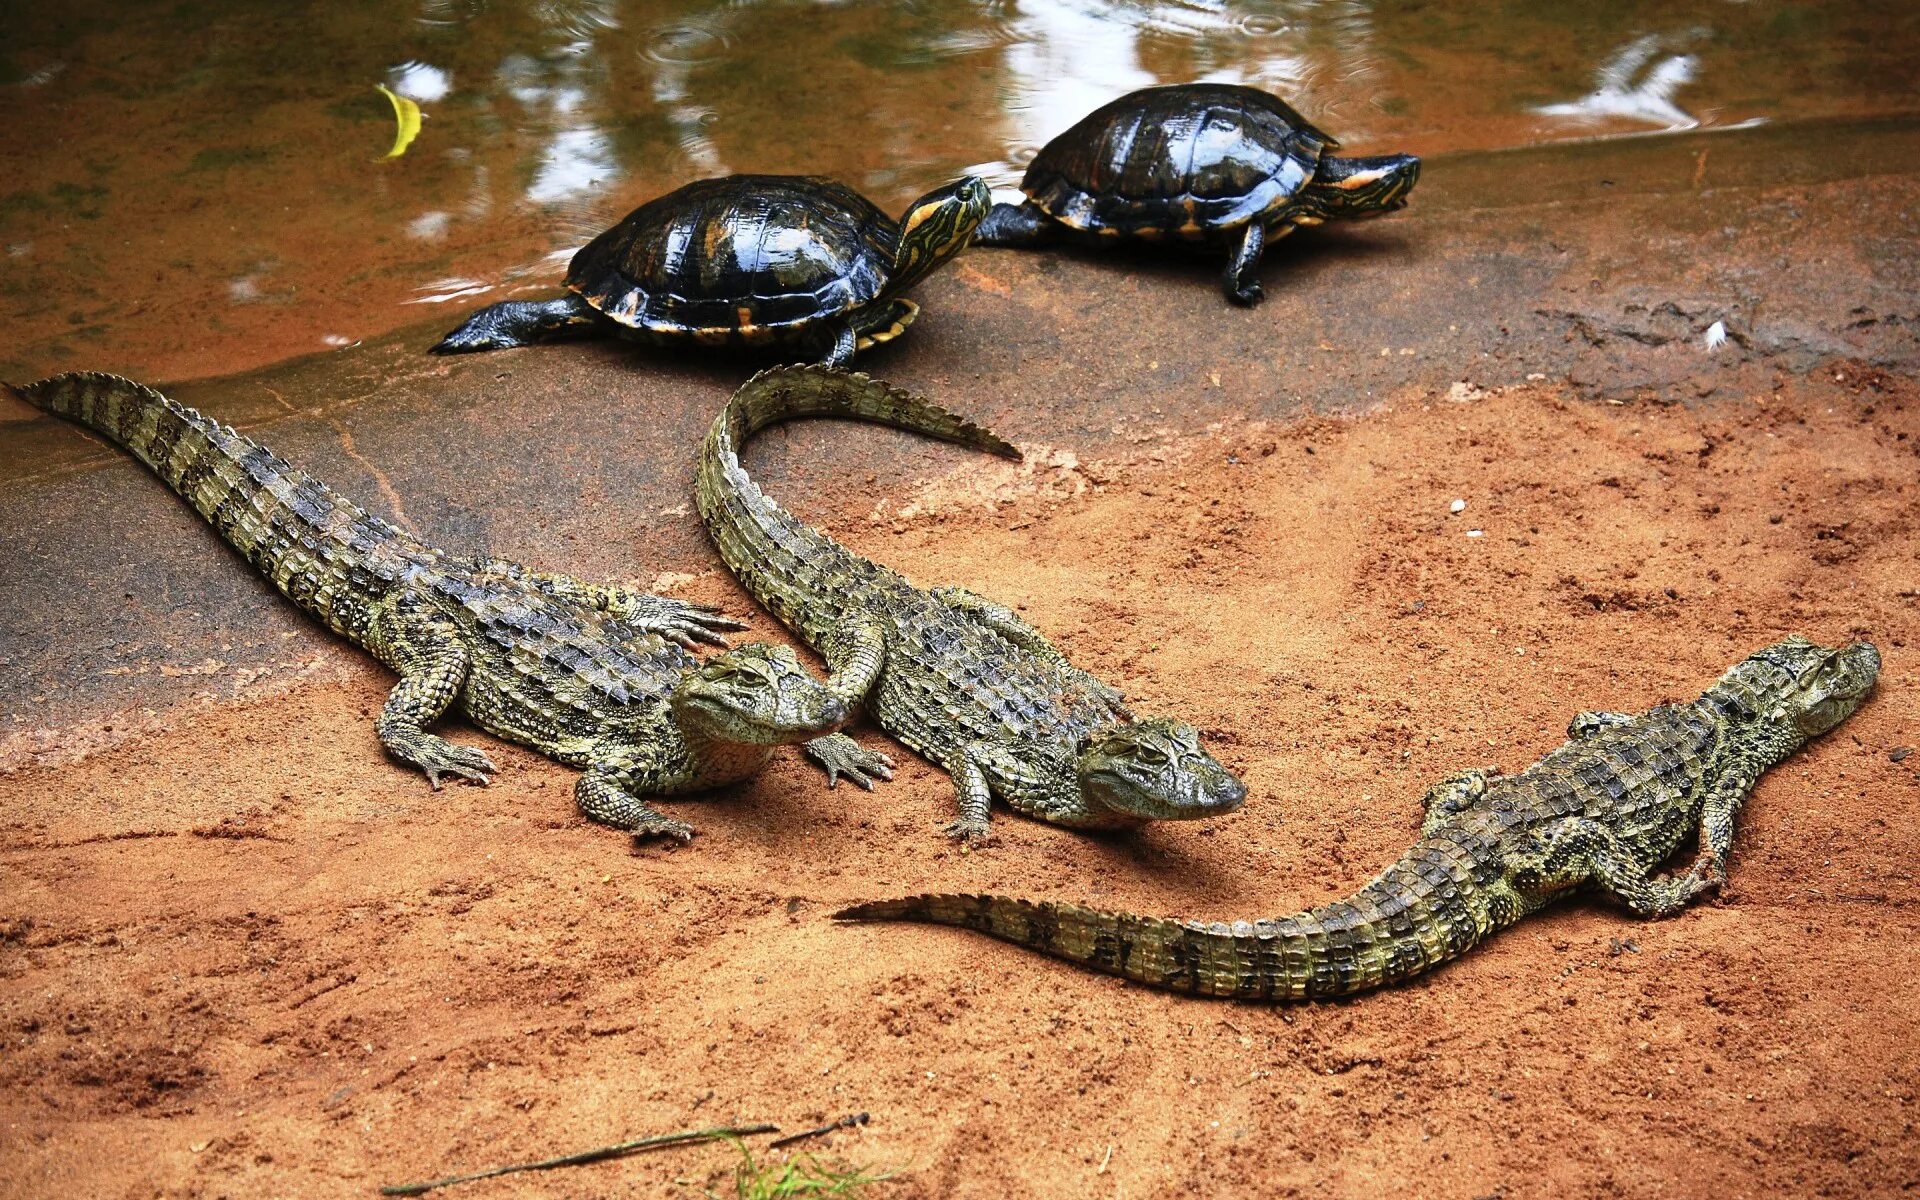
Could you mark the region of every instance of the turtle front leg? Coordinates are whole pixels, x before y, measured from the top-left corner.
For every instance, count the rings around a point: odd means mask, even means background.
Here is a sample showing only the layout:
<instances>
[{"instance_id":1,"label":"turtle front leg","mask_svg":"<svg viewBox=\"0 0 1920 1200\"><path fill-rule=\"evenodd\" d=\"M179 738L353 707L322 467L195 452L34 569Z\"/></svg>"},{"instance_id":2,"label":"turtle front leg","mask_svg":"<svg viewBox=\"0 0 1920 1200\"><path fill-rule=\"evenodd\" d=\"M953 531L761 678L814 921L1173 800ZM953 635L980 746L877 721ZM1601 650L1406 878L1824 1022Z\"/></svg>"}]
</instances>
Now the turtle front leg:
<instances>
[{"instance_id":1,"label":"turtle front leg","mask_svg":"<svg viewBox=\"0 0 1920 1200\"><path fill-rule=\"evenodd\" d=\"M837 370L844 370L850 367L858 347L858 335L851 321L841 323L834 331L832 345L820 361L820 365Z\"/></svg>"},{"instance_id":2,"label":"turtle front leg","mask_svg":"<svg viewBox=\"0 0 1920 1200\"><path fill-rule=\"evenodd\" d=\"M1266 230L1260 220L1253 220L1246 227L1242 239L1227 265L1222 281L1227 298L1236 305L1251 306L1260 302L1265 295L1256 275L1266 244Z\"/></svg>"},{"instance_id":3,"label":"turtle front leg","mask_svg":"<svg viewBox=\"0 0 1920 1200\"><path fill-rule=\"evenodd\" d=\"M517 347L540 342L598 335L604 331L606 319L576 294L570 293L549 301L510 301L493 304L477 311L432 348L435 354L465 353Z\"/></svg>"},{"instance_id":4,"label":"turtle front leg","mask_svg":"<svg viewBox=\"0 0 1920 1200\"><path fill-rule=\"evenodd\" d=\"M1032 247L1044 245L1056 239L1060 227L1041 209L1030 200L1017 205L996 203L971 237L973 245L1002 247Z\"/></svg>"}]
</instances>

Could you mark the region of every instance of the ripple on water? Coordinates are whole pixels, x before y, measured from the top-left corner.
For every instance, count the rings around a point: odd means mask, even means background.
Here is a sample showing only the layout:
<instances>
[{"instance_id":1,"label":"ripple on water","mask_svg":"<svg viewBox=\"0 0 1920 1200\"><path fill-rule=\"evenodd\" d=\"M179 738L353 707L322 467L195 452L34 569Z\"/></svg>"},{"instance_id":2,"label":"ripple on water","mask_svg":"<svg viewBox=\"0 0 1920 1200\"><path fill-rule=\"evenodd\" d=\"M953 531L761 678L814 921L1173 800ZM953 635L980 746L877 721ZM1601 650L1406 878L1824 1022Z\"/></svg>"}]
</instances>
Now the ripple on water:
<instances>
[{"instance_id":1,"label":"ripple on water","mask_svg":"<svg viewBox=\"0 0 1920 1200\"><path fill-rule=\"evenodd\" d=\"M1289 31L1292 23L1277 15L1256 13L1242 16L1236 24L1239 31L1249 37L1262 38L1278 36Z\"/></svg>"},{"instance_id":2,"label":"ripple on water","mask_svg":"<svg viewBox=\"0 0 1920 1200\"><path fill-rule=\"evenodd\" d=\"M485 12L488 6L487 0L419 0L413 20L418 24L441 28L462 26L470 23Z\"/></svg>"},{"instance_id":3,"label":"ripple on water","mask_svg":"<svg viewBox=\"0 0 1920 1200\"><path fill-rule=\"evenodd\" d=\"M723 58L732 46L732 40L720 22L689 20L660 26L649 35L642 53L648 59L664 66L691 67L711 63Z\"/></svg>"}]
</instances>

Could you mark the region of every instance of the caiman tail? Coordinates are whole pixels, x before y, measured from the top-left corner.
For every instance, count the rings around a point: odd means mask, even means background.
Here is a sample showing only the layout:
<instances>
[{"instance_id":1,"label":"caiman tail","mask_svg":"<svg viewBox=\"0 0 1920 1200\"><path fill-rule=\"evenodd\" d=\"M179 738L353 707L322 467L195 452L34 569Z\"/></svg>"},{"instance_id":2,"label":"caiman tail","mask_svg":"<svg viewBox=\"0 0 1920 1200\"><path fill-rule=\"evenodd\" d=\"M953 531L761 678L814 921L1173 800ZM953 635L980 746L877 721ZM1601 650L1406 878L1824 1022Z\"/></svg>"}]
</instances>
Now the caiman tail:
<instances>
[{"instance_id":1,"label":"caiman tail","mask_svg":"<svg viewBox=\"0 0 1920 1200\"><path fill-rule=\"evenodd\" d=\"M696 482L696 502L706 527L727 566L752 594L792 628L800 618L778 584L799 584L818 594L854 563L868 573L876 569L784 511L761 492L739 463L739 453L752 433L784 420L806 417L835 417L868 421L912 431L1018 461L1020 452L998 436L952 412L864 375L812 365L763 370L739 389L713 423L703 447Z\"/></svg>"},{"instance_id":2,"label":"caiman tail","mask_svg":"<svg viewBox=\"0 0 1920 1200\"><path fill-rule=\"evenodd\" d=\"M345 628L336 601L351 590L365 593L374 582L368 570L398 570L431 554L414 539L347 501L256 442L145 385L110 374L75 371L11 389L30 404L88 427L145 464L200 514L284 594L339 632L353 637L362 631Z\"/></svg>"},{"instance_id":3,"label":"caiman tail","mask_svg":"<svg viewBox=\"0 0 1920 1200\"><path fill-rule=\"evenodd\" d=\"M1415 852L1349 899L1276 920L1224 923L1173 920L1090 909L1076 905L979 894L935 894L860 904L833 914L841 920L904 920L961 927L1129 980L1177 992L1260 1001L1314 1000L1349 995L1405 980L1468 951L1495 928L1519 916L1517 909L1476 900L1482 893L1447 878L1445 888L1428 892L1424 901L1410 904L1405 886L1415 878L1433 878L1441 857Z\"/></svg>"}]
</instances>

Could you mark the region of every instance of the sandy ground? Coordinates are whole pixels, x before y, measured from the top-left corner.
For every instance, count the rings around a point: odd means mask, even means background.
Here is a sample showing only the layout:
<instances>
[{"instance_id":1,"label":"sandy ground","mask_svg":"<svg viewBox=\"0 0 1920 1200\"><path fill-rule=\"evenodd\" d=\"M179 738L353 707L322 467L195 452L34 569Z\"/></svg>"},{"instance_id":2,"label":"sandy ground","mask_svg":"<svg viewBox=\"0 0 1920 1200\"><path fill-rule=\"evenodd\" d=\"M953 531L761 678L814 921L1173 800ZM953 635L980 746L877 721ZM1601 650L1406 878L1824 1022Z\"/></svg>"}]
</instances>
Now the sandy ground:
<instances>
[{"instance_id":1,"label":"sandy ground","mask_svg":"<svg viewBox=\"0 0 1920 1200\"><path fill-rule=\"evenodd\" d=\"M958 583L1009 602L1147 711L1190 718L1253 788L1245 810L1215 823L1092 838L999 813L997 847L961 854L938 834L953 802L947 778L914 759L876 794L825 789L811 767L787 754L753 787L672 807L701 832L687 849L639 848L574 814L570 771L467 730L504 768L495 787L434 792L381 756L369 725L390 679L354 653L273 701L207 710L75 762L0 775L0 1190L9 1195L161 1196L366 1195L378 1186L736 1118L800 1127L858 1110L872 1123L815 1145L830 1158L897 1169L882 1195L916 1196L1895 1195L1919 1186L1920 984L1913 969L1920 787L1915 669L1920 398L1909 383L1840 362L1781 389L1689 407L1573 400L1548 387L1401 394L1364 415L1225 427L1160 463L1105 461L1022 475L970 463L903 511L804 514L924 583ZM1742 818L1729 900L1649 925L1596 902L1564 905L1413 985L1348 1002L1269 1009L1159 995L952 930L834 925L837 905L904 891L989 889L1215 919L1275 915L1350 891L1410 840L1420 791L1444 771L1493 761L1517 769L1555 745L1570 713L1689 697L1745 652L1789 632L1878 641L1886 663L1880 691L1852 720L1765 779ZM731 1152L715 1146L473 1185L458 1196L696 1195L725 1183ZM691 579L682 593L752 611L723 573Z\"/></svg>"}]
</instances>

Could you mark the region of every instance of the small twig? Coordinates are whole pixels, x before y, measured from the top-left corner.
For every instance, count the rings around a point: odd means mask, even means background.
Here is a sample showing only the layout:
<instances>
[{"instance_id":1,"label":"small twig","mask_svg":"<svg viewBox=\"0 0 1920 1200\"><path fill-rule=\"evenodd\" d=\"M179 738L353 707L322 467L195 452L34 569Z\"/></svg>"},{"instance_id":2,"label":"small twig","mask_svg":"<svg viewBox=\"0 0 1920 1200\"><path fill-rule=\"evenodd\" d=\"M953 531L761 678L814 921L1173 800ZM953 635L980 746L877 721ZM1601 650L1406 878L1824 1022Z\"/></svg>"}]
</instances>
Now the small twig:
<instances>
[{"instance_id":1,"label":"small twig","mask_svg":"<svg viewBox=\"0 0 1920 1200\"><path fill-rule=\"evenodd\" d=\"M1110 1143L1095 1174L1105 1174L1115 1149L1115 1144Z\"/></svg>"},{"instance_id":2,"label":"small twig","mask_svg":"<svg viewBox=\"0 0 1920 1200\"><path fill-rule=\"evenodd\" d=\"M769 1149L777 1148L804 1140L824 1135L842 1128L851 1128L867 1124L870 1115L864 1111L842 1117L821 1126L777 1139L768 1144Z\"/></svg>"},{"instance_id":3,"label":"small twig","mask_svg":"<svg viewBox=\"0 0 1920 1200\"><path fill-rule=\"evenodd\" d=\"M447 1186L514 1173L586 1164L646 1150L779 1131L776 1125L762 1123L743 1126L719 1127L660 1135L614 1144L541 1161L497 1167L473 1173L424 1182L381 1187L381 1194L389 1196L414 1196Z\"/></svg>"}]
</instances>

